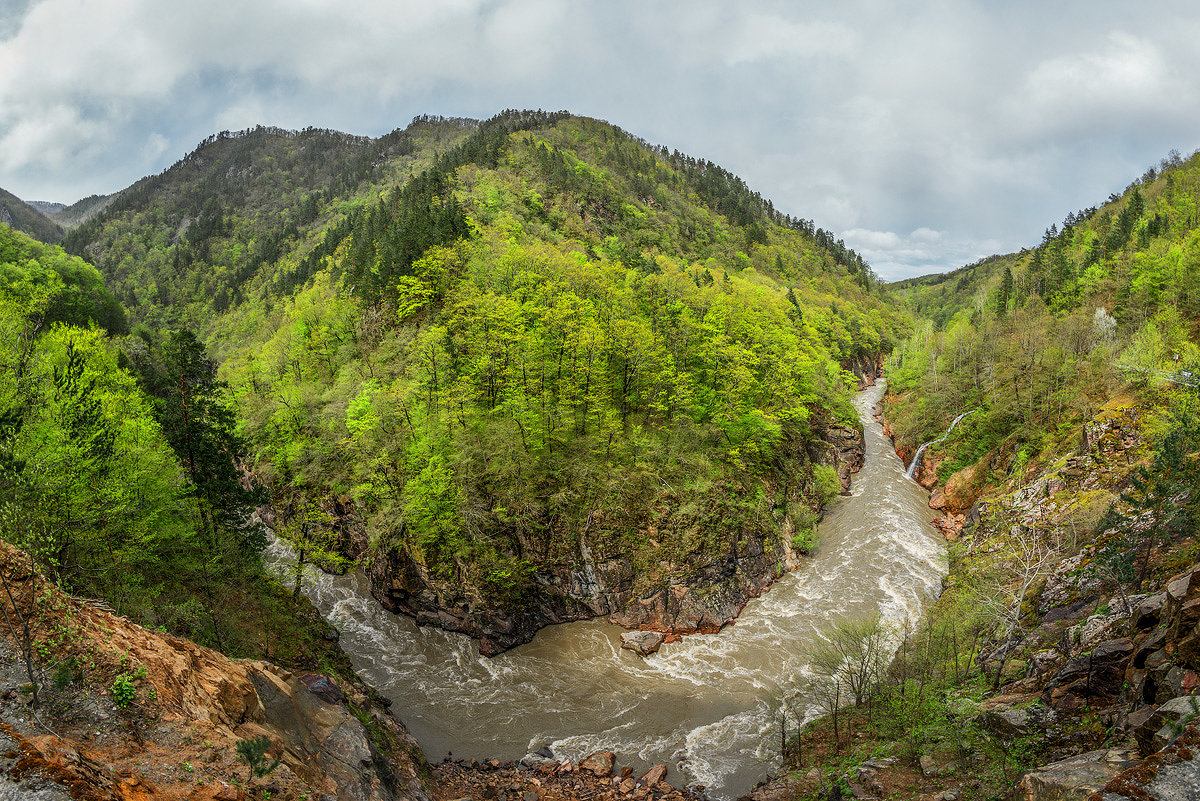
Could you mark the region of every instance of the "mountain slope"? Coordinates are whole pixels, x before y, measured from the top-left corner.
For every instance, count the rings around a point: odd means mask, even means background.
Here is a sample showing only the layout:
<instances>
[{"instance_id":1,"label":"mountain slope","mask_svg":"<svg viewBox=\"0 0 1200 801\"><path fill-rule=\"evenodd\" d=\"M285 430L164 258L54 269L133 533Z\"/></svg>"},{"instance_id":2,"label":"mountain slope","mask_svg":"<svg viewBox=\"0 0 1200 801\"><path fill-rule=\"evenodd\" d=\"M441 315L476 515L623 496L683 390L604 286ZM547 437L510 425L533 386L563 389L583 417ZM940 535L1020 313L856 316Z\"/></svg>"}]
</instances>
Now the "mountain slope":
<instances>
[{"instance_id":1,"label":"mountain slope","mask_svg":"<svg viewBox=\"0 0 1200 801\"><path fill-rule=\"evenodd\" d=\"M210 142L165 174L138 184L67 240L77 252L92 254L145 322L191 321L204 331L237 393L246 431L256 446L256 470L276 491L277 528L314 552L342 551L374 564L380 597L397 610L483 637L485 651L521 643L545 622L610 613L631 624L673 629L718 628L810 542L814 516L852 468L855 419L845 397L856 381L842 366L873 374L876 353L888 350L903 322L874 294L870 270L857 255L806 220L791 219L717 166L646 144L605 123L559 113L507 112L485 123L422 120L403 133L377 141L320 135L343 160L307 177L288 178L305 161L309 135L258 132ZM350 190L337 163L372 165ZM280 195L289 180L309 187ZM696 591L664 592L674 581Z\"/></svg>"},{"instance_id":2,"label":"mountain slope","mask_svg":"<svg viewBox=\"0 0 1200 801\"><path fill-rule=\"evenodd\" d=\"M956 414L978 406L985 411L965 421L960 437L983 431L974 457L1003 444L1006 451L1035 453L1054 444L1111 398L1121 393L1130 378L1151 376L1155 370L1180 371L1200 359L1195 334L1200 313L1200 237L1197 233L1196 199L1200 190L1200 155L1186 160L1171 158L1098 207L1086 209L1047 229L1041 244L1018 253L993 257L945 276L897 283L896 292L931 326L900 347L893 360L893 384L898 391L915 390L912 403L896 407L891 413L902 447L912 452L918 441L933 439ZM944 371L970 378L963 382L940 382L936 376Z\"/></svg>"},{"instance_id":3,"label":"mountain slope","mask_svg":"<svg viewBox=\"0 0 1200 801\"><path fill-rule=\"evenodd\" d=\"M473 122L429 118L375 140L324 130L287 131L263 127L208 137L196 150L157 176L148 177L109 198L88 199L62 212L90 216L66 236L64 248L97 264L136 322L145 322L153 327L185 325L199 328L272 278L263 268L272 267L282 255L312 248L305 238L362 203L370 203L380 186L406 178L432 151L462 137Z\"/></svg>"},{"instance_id":4,"label":"mountain slope","mask_svg":"<svg viewBox=\"0 0 1200 801\"><path fill-rule=\"evenodd\" d=\"M100 213L118 197L115 193L108 195L91 195L56 211L50 215L54 221L68 231L88 221Z\"/></svg>"},{"instance_id":5,"label":"mountain slope","mask_svg":"<svg viewBox=\"0 0 1200 801\"><path fill-rule=\"evenodd\" d=\"M1036 247L979 261L948 274L912 279L892 286L918 318L915 332L897 345L888 361L889 391L885 412L901 454L919 459L912 470L942 515L936 523L950 541L950 571L942 596L919 630L907 635L891 667L873 679L871 712L845 715L858 753L902 755L897 765L864 763L855 776L874 795L1052 798L1079 797L1191 798L1195 793L1196 671L1200 667L1195 610L1200 608L1200 424L1199 285L1195 268L1200 256L1196 200L1200 190L1200 155L1186 160L1172 156L1102 204L1050 227ZM805 732L793 756L836 752L837 714ZM782 782L757 797L794 797L794 785Z\"/></svg>"},{"instance_id":6,"label":"mountain slope","mask_svg":"<svg viewBox=\"0 0 1200 801\"><path fill-rule=\"evenodd\" d=\"M52 243L60 241L63 237L64 231L60 226L44 214L5 190L0 189L0 222L29 235L43 242Z\"/></svg>"}]
</instances>

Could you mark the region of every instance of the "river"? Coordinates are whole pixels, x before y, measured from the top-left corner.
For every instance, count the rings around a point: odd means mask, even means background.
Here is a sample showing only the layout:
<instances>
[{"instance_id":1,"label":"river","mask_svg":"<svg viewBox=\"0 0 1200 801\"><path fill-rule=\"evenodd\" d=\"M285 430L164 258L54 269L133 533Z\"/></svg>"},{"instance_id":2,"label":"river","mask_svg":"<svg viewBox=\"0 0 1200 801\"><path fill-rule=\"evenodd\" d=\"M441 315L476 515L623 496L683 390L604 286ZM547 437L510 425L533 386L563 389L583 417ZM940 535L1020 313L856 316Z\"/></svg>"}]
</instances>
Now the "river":
<instances>
[{"instance_id":1,"label":"river","mask_svg":"<svg viewBox=\"0 0 1200 801\"><path fill-rule=\"evenodd\" d=\"M361 677L394 703L393 711L405 722L431 761L445 756L514 759L548 746L558 758L577 758L598 750L614 750L620 764L643 768L659 762L668 765L670 782L703 784L712 798L732 798L744 793L767 774L778 751L777 699L805 668L803 649L821 626L838 616L880 612L887 620L915 619L936 595L946 570L944 545L931 526L926 492L906 477L904 467L870 413L883 390L877 386L858 393L854 401L866 428L866 460L849 497L838 499L819 526L819 545L812 561L777 581L762 597L750 601L735 623L716 635L690 635L645 659L619 648L620 628L598 620L544 628L530 643L490 659L479 656L475 643L464 635L417 626L409 619L386 612L370 595L368 582L359 575L334 576L310 572L303 591L342 635L340 642ZM276 541L268 552L275 561L285 558L285 544Z\"/></svg>"}]
</instances>

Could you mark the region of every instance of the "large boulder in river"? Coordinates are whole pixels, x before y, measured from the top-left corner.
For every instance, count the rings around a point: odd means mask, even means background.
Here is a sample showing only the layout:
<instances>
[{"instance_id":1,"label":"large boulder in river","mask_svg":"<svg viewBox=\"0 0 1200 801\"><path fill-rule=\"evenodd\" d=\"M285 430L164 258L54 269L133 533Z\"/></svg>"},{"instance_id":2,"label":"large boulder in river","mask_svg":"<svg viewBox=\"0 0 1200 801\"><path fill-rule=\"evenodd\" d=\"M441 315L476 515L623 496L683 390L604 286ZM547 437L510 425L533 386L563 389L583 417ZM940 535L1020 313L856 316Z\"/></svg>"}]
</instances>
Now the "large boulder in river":
<instances>
[{"instance_id":1,"label":"large boulder in river","mask_svg":"<svg viewBox=\"0 0 1200 801\"><path fill-rule=\"evenodd\" d=\"M664 780L667 774L667 769L665 765L659 764L649 769L639 780L640 784L646 787L653 787Z\"/></svg>"},{"instance_id":2,"label":"large boulder in river","mask_svg":"<svg viewBox=\"0 0 1200 801\"><path fill-rule=\"evenodd\" d=\"M665 634L655 631L632 631L621 634L621 648L633 651L643 657L655 653L665 641Z\"/></svg>"}]
</instances>

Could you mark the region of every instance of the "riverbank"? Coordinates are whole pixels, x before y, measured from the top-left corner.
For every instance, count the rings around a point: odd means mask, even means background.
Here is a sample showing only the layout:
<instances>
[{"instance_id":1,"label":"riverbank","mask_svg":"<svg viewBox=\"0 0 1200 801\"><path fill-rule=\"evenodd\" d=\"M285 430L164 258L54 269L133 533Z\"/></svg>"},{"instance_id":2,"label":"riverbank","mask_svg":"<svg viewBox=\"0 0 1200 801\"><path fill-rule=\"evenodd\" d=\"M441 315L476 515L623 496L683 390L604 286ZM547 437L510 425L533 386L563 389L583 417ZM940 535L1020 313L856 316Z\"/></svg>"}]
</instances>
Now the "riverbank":
<instances>
[{"instance_id":1,"label":"riverbank","mask_svg":"<svg viewBox=\"0 0 1200 801\"><path fill-rule=\"evenodd\" d=\"M483 761L473 760L445 761L433 768L433 775L439 787L439 799L504 799L508 801L667 801L703 801L704 796L685 788L676 788L667 781L669 774L666 765L653 766L640 775L631 766L619 767L612 752L598 752L582 759L579 763L543 758L503 763L496 759Z\"/></svg>"},{"instance_id":2,"label":"riverbank","mask_svg":"<svg viewBox=\"0 0 1200 801\"><path fill-rule=\"evenodd\" d=\"M605 617L621 627L673 635L717 632L734 621L748 602L803 562L813 543L812 531L830 501L850 488L851 476L862 467L865 445L862 429L829 419L815 419L810 437L787 436L776 448L771 472L764 477L726 475L699 494L676 488L665 481L623 505L599 505L583 521L542 520L535 534L514 531L514 552L526 555L532 580L518 593L480 592L451 581L412 557L408 550L380 541L371 541L362 525L345 524L348 557L366 567L373 597L389 611L411 617L420 625L461 632L477 640L480 653L490 657L530 641L546 626Z\"/></svg>"},{"instance_id":3,"label":"riverbank","mask_svg":"<svg viewBox=\"0 0 1200 801\"><path fill-rule=\"evenodd\" d=\"M1134 552L1144 560L1144 580L1112 570L1123 515L1132 514L1119 495L1135 469L1152 469L1162 447L1146 428L1156 410L1124 398L1112 401L1086 423L1072 447L1036 463L1009 468L1003 454L991 454L946 476L936 466L954 452L935 453L927 475L941 476L928 503L962 519L943 515L942 527L951 542L951 569L944 592L918 629L910 633L866 704L843 718L838 740L828 717L811 724L789 749L790 770L753 794L756 799L821 797L836 783L859 798L987 799L1011 795L1030 801L1069 798L1191 799L1198 770L1190 742L1197 737L1195 694L1200 687L1200 568L1195 530L1164 537ZM1135 532L1151 531L1166 512L1141 509ZM961 502L963 485L974 489L968 508L954 506ZM1190 486L1173 503L1186 503ZM1115 502L1116 517L1103 514Z\"/></svg>"}]
</instances>

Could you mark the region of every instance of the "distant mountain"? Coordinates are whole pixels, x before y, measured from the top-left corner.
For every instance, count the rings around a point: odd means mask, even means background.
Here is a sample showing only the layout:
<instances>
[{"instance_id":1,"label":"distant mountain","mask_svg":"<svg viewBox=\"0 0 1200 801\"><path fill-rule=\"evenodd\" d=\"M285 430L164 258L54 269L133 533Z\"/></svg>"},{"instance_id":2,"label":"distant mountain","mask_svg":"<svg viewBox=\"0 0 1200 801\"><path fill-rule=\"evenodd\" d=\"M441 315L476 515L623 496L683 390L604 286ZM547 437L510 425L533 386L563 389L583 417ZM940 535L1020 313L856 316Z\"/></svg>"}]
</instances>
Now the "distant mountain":
<instances>
[{"instance_id":1,"label":"distant mountain","mask_svg":"<svg viewBox=\"0 0 1200 801\"><path fill-rule=\"evenodd\" d=\"M65 203L36 200L25 201L30 206L47 216L52 217L67 207Z\"/></svg>"},{"instance_id":2,"label":"distant mountain","mask_svg":"<svg viewBox=\"0 0 1200 801\"><path fill-rule=\"evenodd\" d=\"M7 191L0 189L0 222L8 225L15 230L21 231L43 242L55 243L61 240L64 234L62 227L48 217L42 212Z\"/></svg>"},{"instance_id":3,"label":"distant mountain","mask_svg":"<svg viewBox=\"0 0 1200 801\"><path fill-rule=\"evenodd\" d=\"M176 164L113 195L88 198L59 213L66 226L74 225L63 246L98 266L135 319L155 325L183 323L202 330L213 315L241 302L250 288L273 282L283 256L302 258L316 243L316 233L362 206L376 202L385 188L421 171L438 152L447 150L477 124L474 120L427 118L377 139L312 128L297 132L265 127L211 136Z\"/></svg>"},{"instance_id":4,"label":"distant mountain","mask_svg":"<svg viewBox=\"0 0 1200 801\"><path fill-rule=\"evenodd\" d=\"M61 209L52 215L54 221L68 231L88 221L100 213L119 196L119 192L107 195L91 195Z\"/></svg>"}]
</instances>

